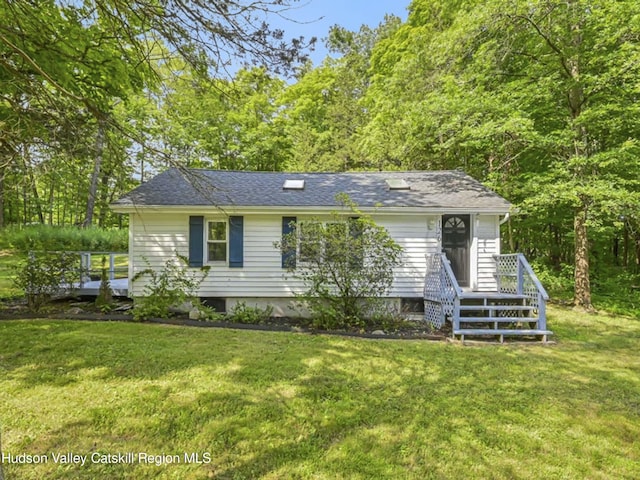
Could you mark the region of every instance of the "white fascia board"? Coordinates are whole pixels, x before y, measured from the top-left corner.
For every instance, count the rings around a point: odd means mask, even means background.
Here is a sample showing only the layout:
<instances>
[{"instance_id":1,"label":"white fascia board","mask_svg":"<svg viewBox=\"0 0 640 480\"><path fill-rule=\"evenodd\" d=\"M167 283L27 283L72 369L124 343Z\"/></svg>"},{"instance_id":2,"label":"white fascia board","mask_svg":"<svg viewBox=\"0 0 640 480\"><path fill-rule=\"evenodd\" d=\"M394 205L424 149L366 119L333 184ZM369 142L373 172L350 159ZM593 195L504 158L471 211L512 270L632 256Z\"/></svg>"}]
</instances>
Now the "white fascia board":
<instances>
[{"instance_id":1,"label":"white fascia board","mask_svg":"<svg viewBox=\"0 0 640 480\"><path fill-rule=\"evenodd\" d=\"M165 212L170 213L183 213L192 215L199 213L206 214L215 211L228 214L289 214L293 213L316 214L324 214L336 212L352 213L348 207L334 206L212 206L180 206L146 205L129 206L112 205L112 210L117 213L136 213L140 212L157 213ZM509 212L510 208L501 209L489 208L451 207L357 207L360 212L369 214L386 215L410 214L414 215L453 214L468 214L504 215Z\"/></svg>"}]
</instances>

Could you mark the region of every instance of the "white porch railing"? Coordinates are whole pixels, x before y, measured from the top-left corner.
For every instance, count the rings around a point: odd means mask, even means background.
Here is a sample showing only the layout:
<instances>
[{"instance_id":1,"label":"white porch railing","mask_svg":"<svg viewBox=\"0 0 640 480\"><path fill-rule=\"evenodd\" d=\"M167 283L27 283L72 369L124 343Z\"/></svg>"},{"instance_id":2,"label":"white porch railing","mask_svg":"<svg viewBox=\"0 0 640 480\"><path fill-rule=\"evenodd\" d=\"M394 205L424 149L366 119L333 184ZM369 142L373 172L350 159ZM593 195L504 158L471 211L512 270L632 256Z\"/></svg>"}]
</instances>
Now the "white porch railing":
<instances>
[{"instance_id":1,"label":"white porch railing","mask_svg":"<svg viewBox=\"0 0 640 480\"><path fill-rule=\"evenodd\" d=\"M116 264L116 257L124 257L129 255L125 252L98 252L81 251L77 252L69 252L78 254L80 258L80 288L87 282L92 280L92 274L99 279L102 269L102 257L108 257L108 269L107 267L108 279L111 281L115 279L118 272L123 272L126 278L128 271L128 265L118 267ZM100 264L96 267L93 266L92 261L92 257L98 257Z\"/></svg>"},{"instance_id":2,"label":"white porch railing","mask_svg":"<svg viewBox=\"0 0 640 480\"><path fill-rule=\"evenodd\" d=\"M522 295L528 299L528 304L538 309L538 328L542 329L546 329L546 303L549 299L549 296L528 262L523 254L519 253L512 254L494 255L497 267L496 276L499 293Z\"/></svg>"},{"instance_id":3,"label":"white porch railing","mask_svg":"<svg viewBox=\"0 0 640 480\"><path fill-rule=\"evenodd\" d=\"M427 254L427 268L424 285L425 319L433 328L441 328L444 324L447 317L459 317L459 313L460 299L463 293L456 279L448 259L445 253L439 253L435 254Z\"/></svg>"},{"instance_id":4,"label":"white porch railing","mask_svg":"<svg viewBox=\"0 0 640 480\"><path fill-rule=\"evenodd\" d=\"M451 320L453 335L500 335L501 341L505 335L537 335L545 337L553 332L546 331L546 303L549 298L547 293L524 256L520 254L495 255L497 290L479 292L462 290L457 282L449 261L444 253L427 254L427 269L424 286L425 320L435 328L441 328L447 319Z\"/></svg>"}]
</instances>

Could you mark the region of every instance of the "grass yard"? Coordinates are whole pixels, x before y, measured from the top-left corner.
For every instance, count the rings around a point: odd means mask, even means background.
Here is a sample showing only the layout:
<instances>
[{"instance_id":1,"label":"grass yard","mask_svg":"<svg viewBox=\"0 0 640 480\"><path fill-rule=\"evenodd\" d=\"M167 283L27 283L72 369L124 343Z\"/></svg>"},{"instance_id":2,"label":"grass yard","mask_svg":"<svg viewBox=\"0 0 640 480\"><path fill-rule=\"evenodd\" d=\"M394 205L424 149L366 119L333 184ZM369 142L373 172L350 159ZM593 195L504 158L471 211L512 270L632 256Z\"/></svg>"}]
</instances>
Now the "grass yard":
<instances>
[{"instance_id":1,"label":"grass yard","mask_svg":"<svg viewBox=\"0 0 640 480\"><path fill-rule=\"evenodd\" d=\"M15 287L13 279L15 274L15 269L22 260L20 256L13 251L0 248L0 299L16 297L22 295L25 293L16 287Z\"/></svg>"},{"instance_id":2,"label":"grass yard","mask_svg":"<svg viewBox=\"0 0 640 480\"><path fill-rule=\"evenodd\" d=\"M259 479L422 479L431 478L554 479L640 479L640 320L601 316L585 316L552 307L549 321L559 345L468 346L420 341L381 341L285 333L273 333L103 322L59 321L0 321L0 422L4 455L44 455L48 463L24 465L4 462L5 479ZM57 463L53 456L70 452L88 456L86 465ZM205 463L185 462L196 452ZM116 454L135 453L134 462L125 457L116 458ZM165 456L153 459L142 454Z\"/></svg>"}]
</instances>

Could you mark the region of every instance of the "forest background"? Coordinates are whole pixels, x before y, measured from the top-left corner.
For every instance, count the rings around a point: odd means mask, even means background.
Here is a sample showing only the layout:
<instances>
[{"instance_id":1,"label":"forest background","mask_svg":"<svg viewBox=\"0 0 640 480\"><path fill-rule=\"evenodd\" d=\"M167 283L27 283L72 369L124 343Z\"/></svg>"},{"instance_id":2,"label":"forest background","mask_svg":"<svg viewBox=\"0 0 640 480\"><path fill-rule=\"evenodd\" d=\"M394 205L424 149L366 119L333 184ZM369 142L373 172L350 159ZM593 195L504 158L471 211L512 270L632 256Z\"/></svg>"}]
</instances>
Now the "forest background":
<instances>
[{"instance_id":1,"label":"forest background","mask_svg":"<svg viewBox=\"0 0 640 480\"><path fill-rule=\"evenodd\" d=\"M82 2L1 0L0 9L0 226L6 231L31 224L91 226L125 229L127 219L108 210L108 203L169 166L243 170L294 171L411 170L462 169L508 199L517 207L503 229L503 250L524 252L556 298L571 299L577 307L589 310L596 306L640 312L640 4L636 1L412 0L406 22L390 15L378 26L363 26L356 32L335 25L324 40L330 55L315 66L304 56L309 39L291 39L265 22L266 14L284 15L295 0L154 3L95 0Z\"/></svg>"}]
</instances>

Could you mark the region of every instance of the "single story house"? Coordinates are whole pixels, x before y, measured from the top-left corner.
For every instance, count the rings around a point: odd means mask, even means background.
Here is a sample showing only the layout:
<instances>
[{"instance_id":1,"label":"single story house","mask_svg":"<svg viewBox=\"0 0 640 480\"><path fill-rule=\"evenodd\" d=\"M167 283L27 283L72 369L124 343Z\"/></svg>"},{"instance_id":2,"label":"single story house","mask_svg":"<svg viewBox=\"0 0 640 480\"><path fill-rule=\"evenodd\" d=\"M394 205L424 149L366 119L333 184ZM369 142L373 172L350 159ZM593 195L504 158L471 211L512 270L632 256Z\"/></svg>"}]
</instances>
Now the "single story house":
<instances>
[{"instance_id":1,"label":"single story house","mask_svg":"<svg viewBox=\"0 0 640 480\"><path fill-rule=\"evenodd\" d=\"M340 208L336 195L345 192L362 211L370 214L404 249L404 263L397 271L389 297L400 304L413 305L422 303L428 254L446 252L459 286L465 291L496 291L496 255L500 253L500 223L510 211L510 203L461 171L312 173L222 171L172 168L145 183L110 205L115 212L129 214L129 296L142 296L143 282L130 282L136 273L149 267L160 268L177 252L188 257L191 266L211 265L211 269L199 292L201 298L225 300L227 310L240 300L257 305L271 304L280 315L288 315L293 294L303 287L285 270L281 253L274 245L286 231L290 222L326 216Z\"/></svg>"}]
</instances>

